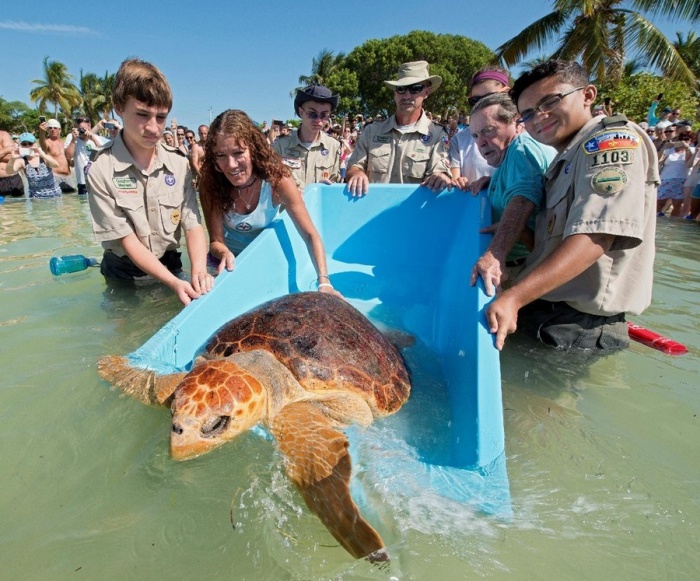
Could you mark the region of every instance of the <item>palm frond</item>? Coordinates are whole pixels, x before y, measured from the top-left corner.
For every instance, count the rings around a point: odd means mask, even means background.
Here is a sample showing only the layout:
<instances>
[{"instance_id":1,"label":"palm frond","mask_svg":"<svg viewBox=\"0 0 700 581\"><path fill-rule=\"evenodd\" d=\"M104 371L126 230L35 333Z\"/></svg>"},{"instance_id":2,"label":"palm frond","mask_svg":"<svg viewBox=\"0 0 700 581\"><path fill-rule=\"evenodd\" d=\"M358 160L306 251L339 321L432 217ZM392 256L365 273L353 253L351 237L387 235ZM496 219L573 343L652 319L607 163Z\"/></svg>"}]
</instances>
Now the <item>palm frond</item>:
<instances>
[{"instance_id":1,"label":"palm frond","mask_svg":"<svg viewBox=\"0 0 700 581\"><path fill-rule=\"evenodd\" d=\"M520 61L533 49L543 50L550 42L556 38L569 17L570 13L563 11L554 11L525 28L517 35L499 47L496 51L496 58L501 61L507 66L512 66Z\"/></svg>"},{"instance_id":2,"label":"palm frond","mask_svg":"<svg viewBox=\"0 0 700 581\"><path fill-rule=\"evenodd\" d=\"M673 20L695 22L700 21L700 2L697 0L633 0L632 5L641 12L647 13L651 16L665 16Z\"/></svg>"}]
</instances>

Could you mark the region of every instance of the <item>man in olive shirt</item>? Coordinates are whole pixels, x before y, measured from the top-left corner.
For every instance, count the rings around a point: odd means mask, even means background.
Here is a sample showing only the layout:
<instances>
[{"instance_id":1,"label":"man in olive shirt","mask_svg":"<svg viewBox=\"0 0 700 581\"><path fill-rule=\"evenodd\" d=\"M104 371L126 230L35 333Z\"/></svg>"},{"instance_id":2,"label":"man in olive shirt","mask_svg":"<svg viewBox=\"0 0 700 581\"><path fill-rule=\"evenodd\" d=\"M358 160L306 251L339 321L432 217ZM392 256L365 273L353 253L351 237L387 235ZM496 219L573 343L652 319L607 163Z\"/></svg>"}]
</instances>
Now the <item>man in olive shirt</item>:
<instances>
[{"instance_id":1,"label":"man in olive shirt","mask_svg":"<svg viewBox=\"0 0 700 581\"><path fill-rule=\"evenodd\" d=\"M555 147L558 153L545 174L545 205L536 218L535 246L522 275L511 288L503 292L486 310L491 332L496 334L496 347L502 348L507 334L514 332L518 323L526 334L556 348L615 349L626 347L629 341L625 319L626 312L639 314L650 304L653 278L656 189L659 179L656 151L645 131L622 116L593 117L591 108L598 92L581 65L566 61L549 61L520 76L511 93L525 128L536 141Z\"/></svg>"},{"instance_id":2,"label":"man in olive shirt","mask_svg":"<svg viewBox=\"0 0 700 581\"><path fill-rule=\"evenodd\" d=\"M355 196L366 194L370 183L412 183L425 185L437 192L451 185L448 154L445 144L447 135L443 127L429 120L423 109L423 104L430 94L438 88L443 80L437 75L429 75L427 61L403 63L399 68L397 81L384 81L394 92L396 112L386 120L365 126L348 161L346 180L349 192Z\"/></svg>"},{"instance_id":3,"label":"man in olive shirt","mask_svg":"<svg viewBox=\"0 0 700 581\"><path fill-rule=\"evenodd\" d=\"M273 147L282 157L284 162L292 171L292 175L299 189L303 191L307 184L322 183L328 184L340 182L340 159L341 149L340 142L323 131L324 124L329 120L332 112L338 107L338 95L333 95L329 89L320 85L312 85L297 92L294 103L295 112L302 120L299 128L290 134L282 136L274 142Z\"/></svg>"}]
</instances>

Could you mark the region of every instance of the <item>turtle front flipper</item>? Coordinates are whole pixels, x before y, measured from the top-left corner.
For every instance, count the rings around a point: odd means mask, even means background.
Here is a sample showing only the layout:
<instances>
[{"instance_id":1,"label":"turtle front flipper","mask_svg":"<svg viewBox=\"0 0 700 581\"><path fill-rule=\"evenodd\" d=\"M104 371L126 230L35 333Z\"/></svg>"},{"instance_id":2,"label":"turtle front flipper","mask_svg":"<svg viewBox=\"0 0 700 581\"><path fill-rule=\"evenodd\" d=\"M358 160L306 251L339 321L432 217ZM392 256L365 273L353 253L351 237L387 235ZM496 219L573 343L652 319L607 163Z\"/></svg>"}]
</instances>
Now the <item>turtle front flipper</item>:
<instances>
[{"instance_id":1,"label":"turtle front flipper","mask_svg":"<svg viewBox=\"0 0 700 581\"><path fill-rule=\"evenodd\" d=\"M169 399L179 384L187 374L186 372L159 376L152 370L133 367L126 357L114 356L104 356L98 362L98 372L101 378L120 389L124 393L148 405L168 405Z\"/></svg>"},{"instance_id":2,"label":"turtle front flipper","mask_svg":"<svg viewBox=\"0 0 700 581\"><path fill-rule=\"evenodd\" d=\"M311 402L296 402L285 406L275 417L271 428L287 461L286 470L288 475L298 488L308 507L316 514L339 543L355 558L366 557L373 561L388 560L382 539L370 524L363 519L350 493L351 462L349 454L347 437L333 427L323 412Z\"/></svg>"}]
</instances>

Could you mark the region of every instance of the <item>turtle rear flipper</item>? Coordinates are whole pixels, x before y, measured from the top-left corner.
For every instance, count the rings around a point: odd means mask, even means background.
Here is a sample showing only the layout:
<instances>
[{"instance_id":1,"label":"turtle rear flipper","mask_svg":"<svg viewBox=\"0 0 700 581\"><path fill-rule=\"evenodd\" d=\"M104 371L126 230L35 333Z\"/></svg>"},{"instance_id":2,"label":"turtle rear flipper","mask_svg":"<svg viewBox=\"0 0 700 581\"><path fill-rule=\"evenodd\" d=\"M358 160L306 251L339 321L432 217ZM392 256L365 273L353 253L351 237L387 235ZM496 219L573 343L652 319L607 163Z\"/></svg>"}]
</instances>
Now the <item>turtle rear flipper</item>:
<instances>
[{"instance_id":1,"label":"turtle rear flipper","mask_svg":"<svg viewBox=\"0 0 700 581\"><path fill-rule=\"evenodd\" d=\"M355 558L367 557L371 560L387 560L383 541L373 527L363 519L350 493L351 460L348 451L348 439L343 433L333 428L323 412L312 402L296 402L286 406L277 414L271 427L281 450L287 459L286 472L298 488L306 504L321 520L329 531L344 548Z\"/></svg>"},{"instance_id":2,"label":"turtle rear flipper","mask_svg":"<svg viewBox=\"0 0 700 581\"><path fill-rule=\"evenodd\" d=\"M159 405L168 406L170 398L178 385L187 374L186 372L159 376L155 371L133 367L126 357L114 356L104 356L98 362L98 372L101 378L120 389L124 393L148 405Z\"/></svg>"}]
</instances>

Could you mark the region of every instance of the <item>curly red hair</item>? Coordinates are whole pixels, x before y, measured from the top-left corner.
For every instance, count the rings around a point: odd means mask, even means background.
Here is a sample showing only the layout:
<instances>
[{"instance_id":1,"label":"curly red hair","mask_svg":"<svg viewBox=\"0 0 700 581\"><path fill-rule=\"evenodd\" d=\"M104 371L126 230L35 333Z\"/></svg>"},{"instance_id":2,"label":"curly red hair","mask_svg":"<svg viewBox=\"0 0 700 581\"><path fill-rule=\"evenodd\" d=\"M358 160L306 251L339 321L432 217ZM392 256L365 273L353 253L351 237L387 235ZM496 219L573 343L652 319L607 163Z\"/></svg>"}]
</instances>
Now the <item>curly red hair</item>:
<instances>
[{"instance_id":1,"label":"curly red hair","mask_svg":"<svg viewBox=\"0 0 700 581\"><path fill-rule=\"evenodd\" d=\"M232 210L234 201L233 187L226 177L216 166L215 148L218 138L234 136L249 149L253 174L270 183L274 192L282 179L291 175L290 171L284 164L281 157L273 150L265 136L244 111L229 109L218 115L209 128L209 133L204 146L204 155L199 182L200 194L203 204L218 209L223 214Z\"/></svg>"}]
</instances>

